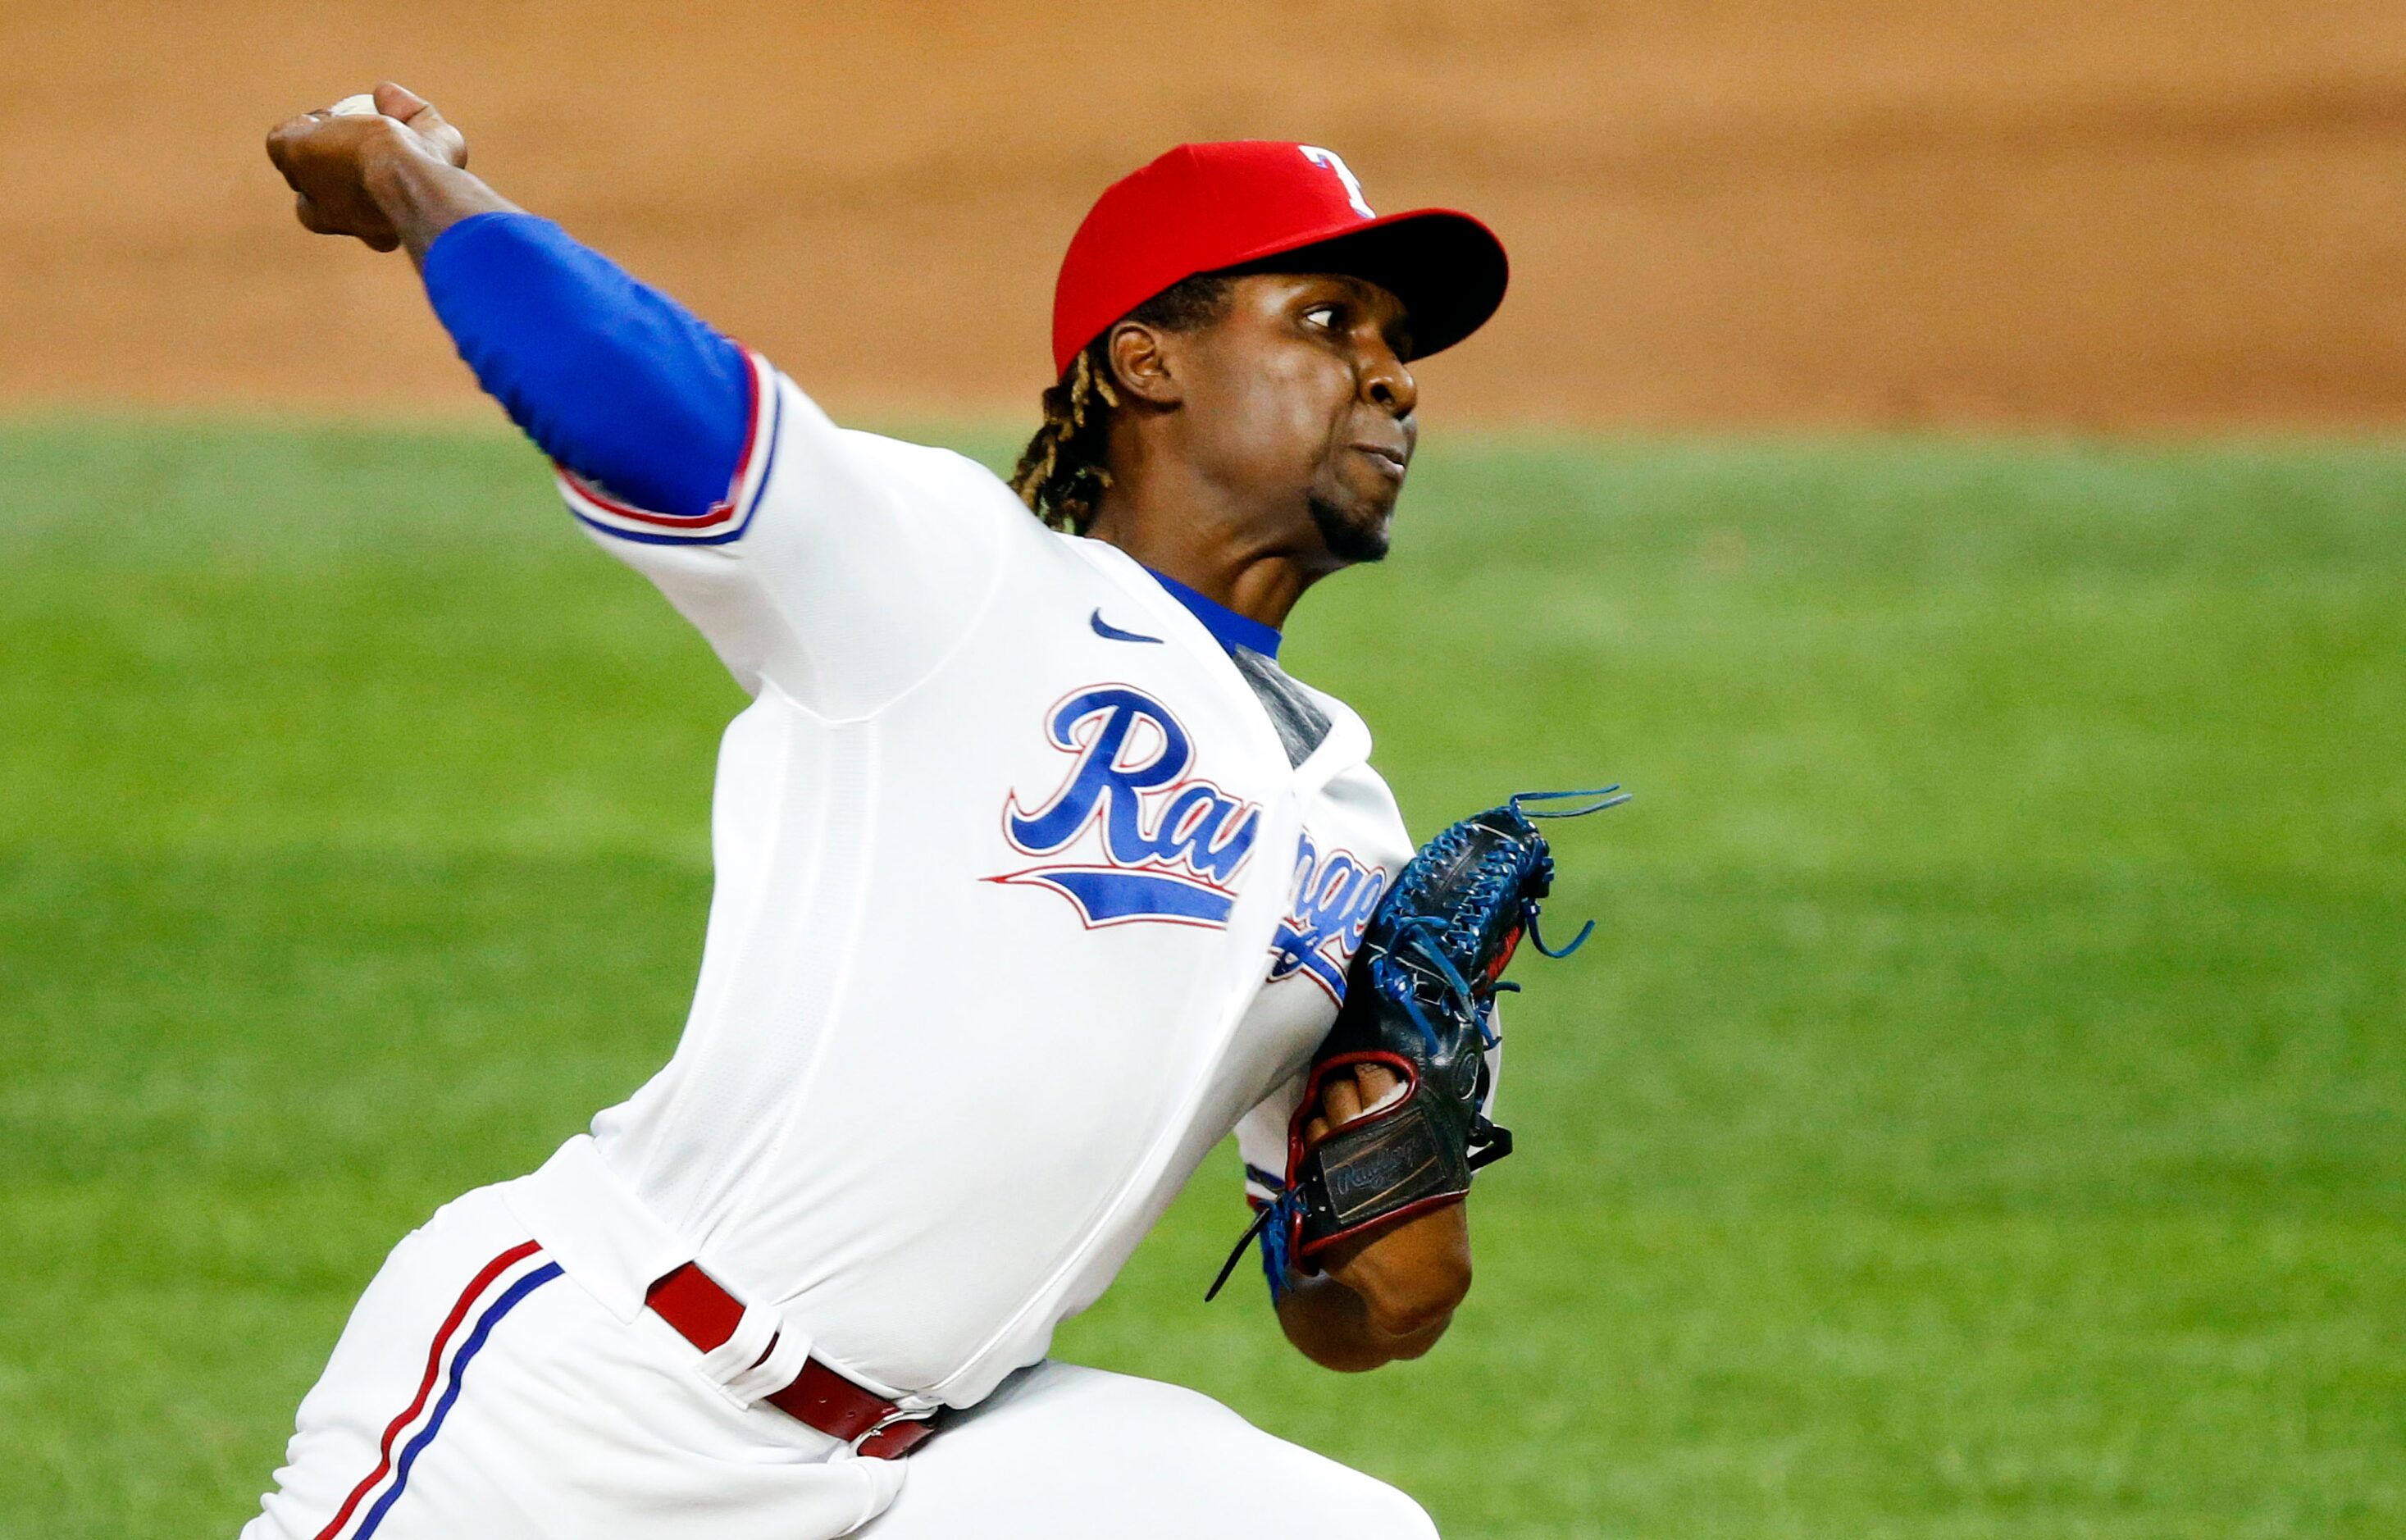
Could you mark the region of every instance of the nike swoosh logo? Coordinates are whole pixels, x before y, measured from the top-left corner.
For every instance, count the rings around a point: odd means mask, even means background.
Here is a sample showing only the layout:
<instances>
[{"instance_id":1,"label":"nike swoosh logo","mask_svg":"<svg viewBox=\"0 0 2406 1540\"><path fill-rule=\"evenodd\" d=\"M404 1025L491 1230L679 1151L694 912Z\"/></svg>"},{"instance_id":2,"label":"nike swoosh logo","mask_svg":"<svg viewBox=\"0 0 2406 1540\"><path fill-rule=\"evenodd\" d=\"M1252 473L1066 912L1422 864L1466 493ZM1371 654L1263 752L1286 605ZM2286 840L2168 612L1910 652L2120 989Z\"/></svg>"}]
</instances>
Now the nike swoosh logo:
<instances>
[{"instance_id":1,"label":"nike swoosh logo","mask_svg":"<svg viewBox=\"0 0 2406 1540\"><path fill-rule=\"evenodd\" d=\"M1097 636L1112 641L1143 643L1161 643L1162 639L1121 629L1105 621L1097 606L1090 619L1091 628Z\"/></svg>"}]
</instances>

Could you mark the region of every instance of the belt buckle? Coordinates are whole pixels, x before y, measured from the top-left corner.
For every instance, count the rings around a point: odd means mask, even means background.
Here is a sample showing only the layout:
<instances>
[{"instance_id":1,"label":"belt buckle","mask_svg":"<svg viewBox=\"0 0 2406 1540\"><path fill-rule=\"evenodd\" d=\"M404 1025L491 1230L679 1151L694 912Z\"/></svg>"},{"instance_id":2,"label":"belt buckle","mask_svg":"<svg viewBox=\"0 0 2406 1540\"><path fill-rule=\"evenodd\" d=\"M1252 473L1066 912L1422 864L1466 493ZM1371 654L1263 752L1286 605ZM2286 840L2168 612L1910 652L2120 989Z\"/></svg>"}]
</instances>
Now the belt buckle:
<instances>
[{"instance_id":1,"label":"belt buckle","mask_svg":"<svg viewBox=\"0 0 2406 1540\"><path fill-rule=\"evenodd\" d=\"M882 1418L849 1441L848 1448L857 1456L866 1443L893 1427L907 1422L925 1422L931 1420L940 1408L936 1406L915 1409L898 1407L894 1411Z\"/></svg>"}]
</instances>

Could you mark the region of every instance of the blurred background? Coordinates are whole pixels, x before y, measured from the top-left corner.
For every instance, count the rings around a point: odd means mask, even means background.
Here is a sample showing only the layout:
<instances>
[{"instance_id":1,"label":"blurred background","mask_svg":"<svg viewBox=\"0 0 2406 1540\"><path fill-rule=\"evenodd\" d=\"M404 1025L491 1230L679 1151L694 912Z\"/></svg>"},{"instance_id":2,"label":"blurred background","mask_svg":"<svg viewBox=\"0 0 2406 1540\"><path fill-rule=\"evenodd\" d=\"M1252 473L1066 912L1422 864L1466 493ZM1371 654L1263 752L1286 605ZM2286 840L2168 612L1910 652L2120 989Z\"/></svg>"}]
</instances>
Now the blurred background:
<instances>
[{"instance_id":1,"label":"blurred background","mask_svg":"<svg viewBox=\"0 0 2406 1540\"><path fill-rule=\"evenodd\" d=\"M1449 417L1600 426L2371 427L2406 421L2406 24L2393 0L1821 0L1634 6L1571 0L1335 0L1318 7L884 3L827 7L708 0L669 10L624 0L418 4L34 0L0 15L0 67L12 149L0 167L0 391L9 398L342 408L463 404L472 388L393 263L295 239L256 142L276 118L392 77L420 92L466 129L481 169L785 361L843 409L1024 410L1041 385L1052 270L1098 187L1182 138L1279 137L1327 143L1350 158L1380 208L1465 203L1502 232L1515 258L1515 293L1491 333L1436 375Z\"/></svg>"},{"instance_id":2,"label":"blurred background","mask_svg":"<svg viewBox=\"0 0 2406 1540\"><path fill-rule=\"evenodd\" d=\"M250 1512L348 1307L394 1239L462 1188L519 1173L664 1060L685 1013L707 898L709 765L740 693L655 594L572 532L537 459L474 391L401 261L300 233L259 142L278 117L397 78L465 128L478 171L768 352L839 417L1008 460L1034 419L1054 261L1099 187L1180 138L1298 137L1341 150L1381 210L1443 203L1487 217L1514 253L1514 290L1491 329L1422 368L1424 435L1392 560L1315 592L1291 628L1291 665L1361 707L1417 834L1520 788L1627 781L1637 802L1560 833L1559 919L1602 922L1578 959L1524 962L1503 1108L1521 1151L1479 1182L1478 1290L1437 1353L1363 1379L1320 1374L1283 1347L1259 1298L1198 1296L1242 1220L1233 1153L1214 1160L1062 1353L1183 1383L1412 1491L1451 1536L2373 1537L2406 1533L2406 44L2396 0L2111 0L1070 6L194 3L30 0L0 18L0 1537L232 1534Z\"/></svg>"}]
</instances>

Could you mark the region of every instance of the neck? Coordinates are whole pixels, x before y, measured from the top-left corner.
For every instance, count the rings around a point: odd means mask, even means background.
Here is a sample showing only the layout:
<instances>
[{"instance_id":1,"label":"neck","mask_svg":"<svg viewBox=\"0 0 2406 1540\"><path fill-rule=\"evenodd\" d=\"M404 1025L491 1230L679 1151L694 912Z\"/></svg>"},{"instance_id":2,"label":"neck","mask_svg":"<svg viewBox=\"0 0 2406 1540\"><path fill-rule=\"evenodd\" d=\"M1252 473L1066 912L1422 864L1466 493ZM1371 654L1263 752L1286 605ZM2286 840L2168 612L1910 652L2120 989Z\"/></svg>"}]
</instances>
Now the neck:
<instances>
[{"instance_id":1,"label":"neck","mask_svg":"<svg viewBox=\"0 0 2406 1540\"><path fill-rule=\"evenodd\" d=\"M1333 568L1307 515L1282 523L1301 525L1300 530L1283 529L1234 504L1223 491L1190 473L1166 477L1142 466L1119 473L1098 501L1087 535L1113 545L1151 570L1168 576L1244 616L1281 630L1303 592Z\"/></svg>"},{"instance_id":2,"label":"neck","mask_svg":"<svg viewBox=\"0 0 2406 1540\"><path fill-rule=\"evenodd\" d=\"M1090 537L1112 544L1147 568L1168 576L1233 611L1277 629L1283 629L1290 612L1314 578L1298 563L1278 551L1252 550L1235 544L1196 538L1196 532L1148 520L1111 520L1100 510L1087 532Z\"/></svg>"}]
</instances>

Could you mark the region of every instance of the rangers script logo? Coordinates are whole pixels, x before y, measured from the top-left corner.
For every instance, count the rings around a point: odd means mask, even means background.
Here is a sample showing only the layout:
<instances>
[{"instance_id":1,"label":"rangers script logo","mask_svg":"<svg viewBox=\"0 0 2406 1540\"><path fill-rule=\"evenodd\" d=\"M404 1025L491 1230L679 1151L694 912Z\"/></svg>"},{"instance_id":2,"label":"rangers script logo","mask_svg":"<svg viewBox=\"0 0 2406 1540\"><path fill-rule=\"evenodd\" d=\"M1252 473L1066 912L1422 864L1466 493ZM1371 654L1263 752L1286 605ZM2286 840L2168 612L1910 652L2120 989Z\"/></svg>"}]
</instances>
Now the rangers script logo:
<instances>
[{"instance_id":1,"label":"rangers script logo","mask_svg":"<svg viewBox=\"0 0 2406 1540\"><path fill-rule=\"evenodd\" d=\"M1288 916L1281 922L1274 939L1271 982L1302 971L1341 1005L1351 959L1361 943L1389 882L1382 867L1365 868L1350 851L1331 850L1323 858L1308 830L1299 839L1295 890Z\"/></svg>"},{"instance_id":2,"label":"rangers script logo","mask_svg":"<svg viewBox=\"0 0 2406 1540\"><path fill-rule=\"evenodd\" d=\"M1232 797L1206 779L1189 776L1196 750L1188 732L1166 705L1125 685L1098 685L1072 693L1049 711L1045 728L1053 746L1074 760L1060 788L1032 809L1023 808L1014 790L1003 805L1003 834L1013 848L1033 857L1069 856L985 879L991 883L1044 886L1069 900L1088 928L1147 921L1224 928L1234 904L1233 882L1250 856L1259 827L1260 805Z\"/></svg>"}]
</instances>

